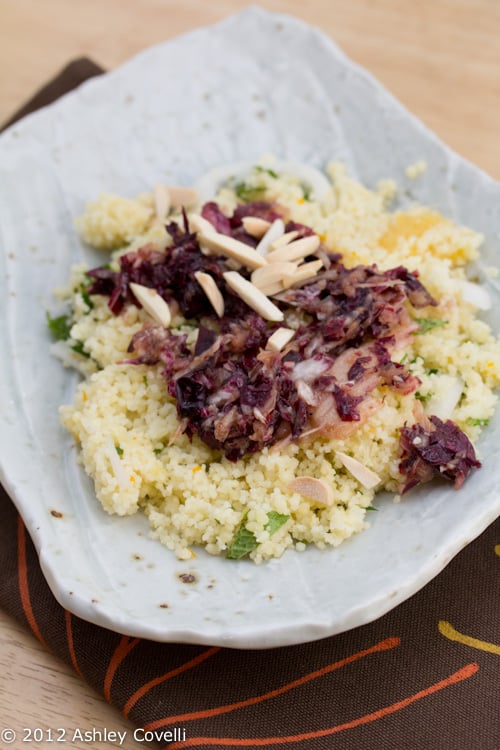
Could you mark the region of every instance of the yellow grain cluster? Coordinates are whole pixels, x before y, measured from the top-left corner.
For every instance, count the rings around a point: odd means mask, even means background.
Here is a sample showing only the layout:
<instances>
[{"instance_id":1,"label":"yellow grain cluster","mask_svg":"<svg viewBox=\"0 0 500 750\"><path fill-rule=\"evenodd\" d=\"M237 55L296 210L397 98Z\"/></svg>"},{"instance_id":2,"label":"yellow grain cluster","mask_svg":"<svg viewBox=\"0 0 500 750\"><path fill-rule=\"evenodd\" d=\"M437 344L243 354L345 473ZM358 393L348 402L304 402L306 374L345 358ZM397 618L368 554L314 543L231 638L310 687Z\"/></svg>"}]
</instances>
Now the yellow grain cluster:
<instances>
[{"instance_id":1,"label":"yellow grain cluster","mask_svg":"<svg viewBox=\"0 0 500 750\"><path fill-rule=\"evenodd\" d=\"M308 445L292 444L278 453L267 449L233 464L196 438L191 441L179 432L175 405L167 392L161 368L122 364L131 337L141 326L147 314L131 306L117 318L108 311L107 300L94 295L90 311L79 289L84 269L78 268L71 283L74 321L71 338L83 342L89 356L84 365L86 376L77 391L74 403L61 408L62 422L79 443L82 464L95 483L96 495L106 511L121 515L142 511L148 516L154 536L183 559L189 559L193 547L202 546L211 554L225 554L243 522L258 542L250 557L256 562L281 555L289 546L301 551L309 543L321 548L337 545L366 527L366 507L376 504L375 492L383 489L398 492L399 430L406 423L413 423L414 395L403 396L383 387L378 391L380 408L355 434L343 441L318 440ZM482 237L468 228L459 227L434 211L421 207L402 212L391 212L388 205L396 187L384 180L373 192L349 176L341 164L329 166L332 188L321 203L310 200L298 180L275 177L272 170L258 169L245 187L263 199L275 199L289 208L292 218L314 227L329 248L342 253L347 266L377 263L382 269L402 264L419 272L421 281L439 301L439 307L418 311L418 318L435 318L446 322L412 338L408 347L392 354L395 360L405 360L422 381L419 393L423 405L435 402L453 379L461 383L463 389L451 416L474 441L495 410L495 389L500 381L500 343L478 316L476 307L464 299L465 264L477 257ZM134 200L104 196L90 206L77 224L85 240L100 248L135 248L152 239L161 245L164 230L153 223L151 196ZM323 480L333 487L334 505L324 508L287 487L296 476L312 476ZM373 490L364 489L335 456L336 449L352 456L381 477L381 484ZM220 202L229 209L236 204L235 185L223 189ZM187 331L192 344L197 332L178 316L171 323L175 331ZM289 517L275 533L269 534L269 513Z\"/></svg>"}]
</instances>

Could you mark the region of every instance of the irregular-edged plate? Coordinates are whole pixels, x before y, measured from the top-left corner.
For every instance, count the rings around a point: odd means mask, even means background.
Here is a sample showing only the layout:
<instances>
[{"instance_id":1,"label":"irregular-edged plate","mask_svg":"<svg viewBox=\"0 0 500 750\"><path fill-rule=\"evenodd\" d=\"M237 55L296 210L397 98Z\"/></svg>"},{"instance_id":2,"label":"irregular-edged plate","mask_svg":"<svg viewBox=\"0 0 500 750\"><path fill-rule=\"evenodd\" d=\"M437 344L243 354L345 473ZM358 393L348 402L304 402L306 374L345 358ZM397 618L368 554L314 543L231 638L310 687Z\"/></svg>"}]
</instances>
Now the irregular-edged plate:
<instances>
[{"instance_id":1,"label":"irregular-edged plate","mask_svg":"<svg viewBox=\"0 0 500 750\"><path fill-rule=\"evenodd\" d=\"M0 396L2 481L18 507L37 548L45 575L59 603L86 620L131 635L162 641L179 641L244 648L263 648L310 641L372 621L420 589L499 515L500 419L494 418L478 446L484 468L473 475L461 491L429 485L396 505L389 496L379 502L380 512L371 514L371 528L334 550L293 552L263 565L199 555L188 562L179 562L170 551L148 538L146 519L109 517L95 499L92 484L78 465L72 440L59 425L58 406L71 400L78 377L51 356L44 312L52 306L52 289L66 282L71 264L79 260L96 263L74 233L73 218L103 190L133 196L160 182L189 185L220 164L254 161L266 153L321 169L330 160L344 161L352 174L371 187L382 177L396 178L404 194L484 233L483 265L493 265L500 252L500 185L447 148L368 74L350 61L321 32L291 18L251 8L212 27L196 31L143 52L117 70L90 81L47 108L11 127L0 139L1 180L0 185L2 263L1 332L3 371ZM405 167L419 159L427 160L427 172L412 183L405 176ZM500 301L494 281L488 282L494 305L487 318L498 331Z\"/></svg>"}]
</instances>

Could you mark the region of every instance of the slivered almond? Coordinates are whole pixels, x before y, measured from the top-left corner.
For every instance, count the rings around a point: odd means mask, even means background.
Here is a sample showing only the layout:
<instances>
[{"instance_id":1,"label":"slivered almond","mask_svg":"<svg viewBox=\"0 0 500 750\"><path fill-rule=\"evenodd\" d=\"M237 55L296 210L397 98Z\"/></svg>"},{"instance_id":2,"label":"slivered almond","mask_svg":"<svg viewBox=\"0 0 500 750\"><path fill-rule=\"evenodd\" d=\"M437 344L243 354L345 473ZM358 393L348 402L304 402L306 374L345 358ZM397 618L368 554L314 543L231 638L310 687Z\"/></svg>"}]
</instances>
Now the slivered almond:
<instances>
[{"instance_id":1,"label":"slivered almond","mask_svg":"<svg viewBox=\"0 0 500 750\"><path fill-rule=\"evenodd\" d=\"M271 335L267 341L266 345L266 349L278 352L282 350L291 340L295 336L295 331L292 329L284 327L280 327Z\"/></svg>"},{"instance_id":2,"label":"slivered almond","mask_svg":"<svg viewBox=\"0 0 500 750\"><path fill-rule=\"evenodd\" d=\"M253 284L235 271L228 271L223 274L226 281L233 291L235 291L246 304L267 320L279 322L283 320L283 312L273 303Z\"/></svg>"},{"instance_id":3,"label":"slivered almond","mask_svg":"<svg viewBox=\"0 0 500 750\"><path fill-rule=\"evenodd\" d=\"M269 253L267 257L268 262L287 261L295 261L300 260L316 251L320 244L320 239L318 235L312 235L294 241Z\"/></svg>"},{"instance_id":4,"label":"slivered almond","mask_svg":"<svg viewBox=\"0 0 500 750\"><path fill-rule=\"evenodd\" d=\"M356 479L366 488L370 489L376 486L381 480L381 479L378 475L356 459L340 451L336 451L335 454L344 466L352 475Z\"/></svg>"},{"instance_id":5,"label":"slivered almond","mask_svg":"<svg viewBox=\"0 0 500 750\"><path fill-rule=\"evenodd\" d=\"M258 239L262 238L268 230L272 224L268 221L254 216L245 216L242 220L243 227L247 233L254 237Z\"/></svg>"},{"instance_id":6,"label":"slivered almond","mask_svg":"<svg viewBox=\"0 0 500 750\"><path fill-rule=\"evenodd\" d=\"M196 233L207 233L214 232L215 230L214 226L206 219L202 216L195 213L191 213L188 218L190 230Z\"/></svg>"},{"instance_id":7,"label":"slivered almond","mask_svg":"<svg viewBox=\"0 0 500 750\"><path fill-rule=\"evenodd\" d=\"M299 236L299 232L297 230L293 230L282 235L277 239L270 244L270 249L273 250L288 244L294 240Z\"/></svg>"},{"instance_id":8,"label":"slivered almond","mask_svg":"<svg viewBox=\"0 0 500 750\"><path fill-rule=\"evenodd\" d=\"M322 260L318 260L316 261L310 261L299 266L292 272L285 272L282 279L284 288L287 289L295 284L306 280L315 276L323 264ZM269 264L270 267L275 264Z\"/></svg>"},{"instance_id":9,"label":"slivered almond","mask_svg":"<svg viewBox=\"0 0 500 750\"><path fill-rule=\"evenodd\" d=\"M135 297L150 316L157 322L164 327L169 327L171 320L171 316L170 309L167 303L158 293L155 289L131 282L129 286Z\"/></svg>"},{"instance_id":10,"label":"slivered almond","mask_svg":"<svg viewBox=\"0 0 500 750\"><path fill-rule=\"evenodd\" d=\"M268 264L253 271L251 277L252 283L259 288L281 281L286 274L292 275L297 269L297 265L293 263L282 262Z\"/></svg>"},{"instance_id":11,"label":"slivered almond","mask_svg":"<svg viewBox=\"0 0 500 750\"><path fill-rule=\"evenodd\" d=\"M194 275L196 279L202 288L218 316L221 317L224 315L224 310L225 306L223 297L212 276L201 271L197 271Z\"/></svg>"},{"instance_id":12,"label":"slivered almond","mask_svg":"<svg viewBox=\"0 0 500 750\"><path fill-rule=\"evenodd\" d=\"M314 501L316 505L326 506L332 506L334 501L334 496L332 487L324 481L308 476L303 476L296 478L290 482L288 486L292 491L297 492L305 497Z\"/></svg>"},{"instance_id":13,"label":"slivered almond","mask_svg":"<svg viewBox=\"0 0 500 750\"><path fill-rule=\"evenodd\" d=\"M284 287L281 281L278 281L267 284L258 287L265 296L270 297L281 293L285 291Z\"/></svg>"},{"instance_id":14,"label":"slivered almond","mask_svg":"<svg viewBox=\"0 0 500 750\"><path fill-rule=\"evenodd\" d=\"M167 187L161 184L156 184L153 189L153 195L156 219L160 222L164 222L169 214L171 203L170 193Z\"/></svg>"},{"instance_id":15,"label":"slivered almond","mask_svg":"<svg viewBox=\"0 0 500 750\"><path fill-rule=\"evenodd\" d=\"M267 262L265 258L248 245L233 238L216 232L213 229L209 232L202 232L198 238L202 245L212 251L216 250L231 258L238 261L243 265L251 269L257 268L267 264Z\"/></svg>"},{"instance_id":16,"label":"slivered almond","mask_svg":"<svg viewBox=\"0 0 500 750\"><path fill-rule=\"evenodd\" d=\"M180 208L184 207L186 208L195 204L198 199L198 193L194 188L177 186L168 186L168 193L169 191L171 205L175 208Z\"/></svg>"},{"instance_id":17,"label":"slivered almond","mask_svg":"<svg viewBox=\"0 0 500 750\"><path fill-rule=\"evenodd\" d=\"M270 226L268 230L262 238L256 248L257 252L262 255L266 255L267 254L271 244L273 242L284 233L284 221L278 217Z\"/></svg>"}]
</instances>

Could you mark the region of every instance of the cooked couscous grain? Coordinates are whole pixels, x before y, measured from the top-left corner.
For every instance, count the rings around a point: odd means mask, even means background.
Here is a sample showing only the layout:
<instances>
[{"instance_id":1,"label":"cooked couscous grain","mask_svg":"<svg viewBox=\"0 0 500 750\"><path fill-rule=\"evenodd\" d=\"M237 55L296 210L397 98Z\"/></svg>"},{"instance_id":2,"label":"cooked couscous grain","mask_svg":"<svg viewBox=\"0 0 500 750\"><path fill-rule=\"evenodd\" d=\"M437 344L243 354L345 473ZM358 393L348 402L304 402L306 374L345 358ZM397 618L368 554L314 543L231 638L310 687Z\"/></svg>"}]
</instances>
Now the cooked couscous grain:
<instances>
[{"instance_id":1,"label":"cooked couscous grain","mask_svg":"<svg viewBox=\"0 0 500 750\"><path fill-rule=\"evenodd\" d=\"M191 440L181 429L174 399L168 393L161 365L130 364L129 343L149 316L131 303L117 316L110 311L105 296L84 294L86 280L84 267L75 268L66 295L71 298L71 344L82 345L81 368L86 376L77 391L74 404L61 407L61 420L80 446L80 461L94 482L97 496L106 512L121 515L144 512L151 523L152 534L181 559L190 559L193 547L204 547L209 554L228 555L238 541L245 555L257 562L282 555L290 546L302 551L309 543L321 548L338 545L367 526L367 508L376 505L375 493L385 488L398 498L401 487L399 429L414 422L415 393L403 394L380 384L372 395L379 406L360 427L345 439L318 438L312 442L290 441L279 449L267 448L233 462L194 435ZM457 226L439 214L423 207L392 213L388 205L395 189L393 182L383 182L372 192L348 175L342 165L332 164L328 169L333 188L319 201L314 201L300 181L265 167L254 170L244 184L228 184L217 200L229 213L242 200L277 200L289 209L291 219L313 228L331 252L341 252L346 267L376 263L381 270L404 264L411 271L418 269L419 279L440 304L418 313L427 323L391 356L395 362L406 362L411 373L421 380L417 397L422 405L441 405L450 388L459 388L450 416L473 442L493 414L497 399L494 390L500 383L500 343L477 314L476 306L462 298L466 264L477 257L482 239L475 231ZM163 228L154 223L153 201L150 195L135 199L101 196L76 223L83 239L97 247L117 250L110 260L115 266L119 255L148 243L160 248L166 242ZM333 489L333 503L325 507L289 488L296 477L315 477ZM350 455L381 478L376 488L367 489L347 471L335 451ZM196 341L197 329L174 309L171 327L175 333L185 333L188 347ZM291 312L283 325L296 330L299 322Z\"/></svg>"}]
</instances>

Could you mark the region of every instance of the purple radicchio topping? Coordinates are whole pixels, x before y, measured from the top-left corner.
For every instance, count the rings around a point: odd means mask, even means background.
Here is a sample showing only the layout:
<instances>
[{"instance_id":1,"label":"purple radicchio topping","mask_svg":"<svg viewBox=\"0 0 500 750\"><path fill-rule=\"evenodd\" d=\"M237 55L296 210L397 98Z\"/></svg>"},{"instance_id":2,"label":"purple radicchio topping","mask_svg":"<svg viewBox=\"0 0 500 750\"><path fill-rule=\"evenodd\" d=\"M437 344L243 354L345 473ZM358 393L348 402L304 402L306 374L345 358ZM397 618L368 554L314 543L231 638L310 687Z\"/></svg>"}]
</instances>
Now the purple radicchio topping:
<instances>
[{"instance_id":1,"label":"purple radicchio topping","mask_svg":"<svg viewBox=\"0 0 500 750\"><path fill-rule=\"evenodd\" d=\"M194 355L185 347L185 336L179 336L157 326L146 327L134 335L129 348L140 356L135 361L145 363L162 362L169 392L176 400L179 417L189 436L196 434L211 447L222 450L230 460L236 460L288 436L295 438L302 432L307 418L306 405L297 392L290 376L289 367L279 354L263 350L269 334L263 319L254 314L227 325L217 337L212 330L201 327Z\"/></svg>"},{"instance_id":2,"label":"purple radicchio topping","mask_svg":"<svg viewBox=\"0 0 500 750\"><path fill-rule=\"evenodd\" d=\"M473 469L481 466L475 454L474 448L465 433L451 420L443 421L436 416L431 416L428 425L416 424L410 427L401 428L400 443L402 452L399 470L406 478L402 490L403 494L418 484L426 482L438 477L453 482L455 489L459 489Z\"/></svg>"},{"instance_id":3,"label":"purple radicchio topping","mask_svg":"<svg viewBox=\"0 0 500 750\"><path fill-rule=\"evenodd\" d=\"M171 239L162 252L150 245L122 256L117 273L103 266L88 272L93 281L88 293L108 295L110 309L117 315L127 303L139 305L130 288L131 281L155 289L174 309L177 305L186 319L197 319L198 336L193 352L186 344L187 337L147 322L130 343L131 362L152 365L161 362L169 393L176 401L181 428L191 437L195 435L233 461L273 444L312 437L346 438L378 407L371 393L382 384L404 394L414 392L421 382L403 364L391 361L390 349L412 335L419 327L409 315L409 306L420 308L437 304L418 279L418 275L401 266L381 272L375 265L346 268L338 255L321 246L314 256L322 259L324 268L313 279L272 298L282 310L295 309L306 315L308 322L300 326L291 340L280 353L266 349L267 340L279 325L267 322L252 310L227 285L222 274L230 268L226 257L203 253L184 215L184 229L173 221L165 228ZM405 476L404 493L417 484L438 476L451 480L458 488L473 468L479 465L467 436L455 425L432 417L401 431L401 473ZM286 231L297 231L299 239L314 233L309 227L287 220L287 211L277 204L257 201L238 206L231 216L226 216L215 202L206 203L201 212L217 231L255 247L258 241L244 230L244 216L255 216L271 222L282 217ZM211 275L224 298L224 316L219 319L194 275L197 270ZM249 279L250 272L242 268L239 272Z\"/></svg>"}]
</instances>

